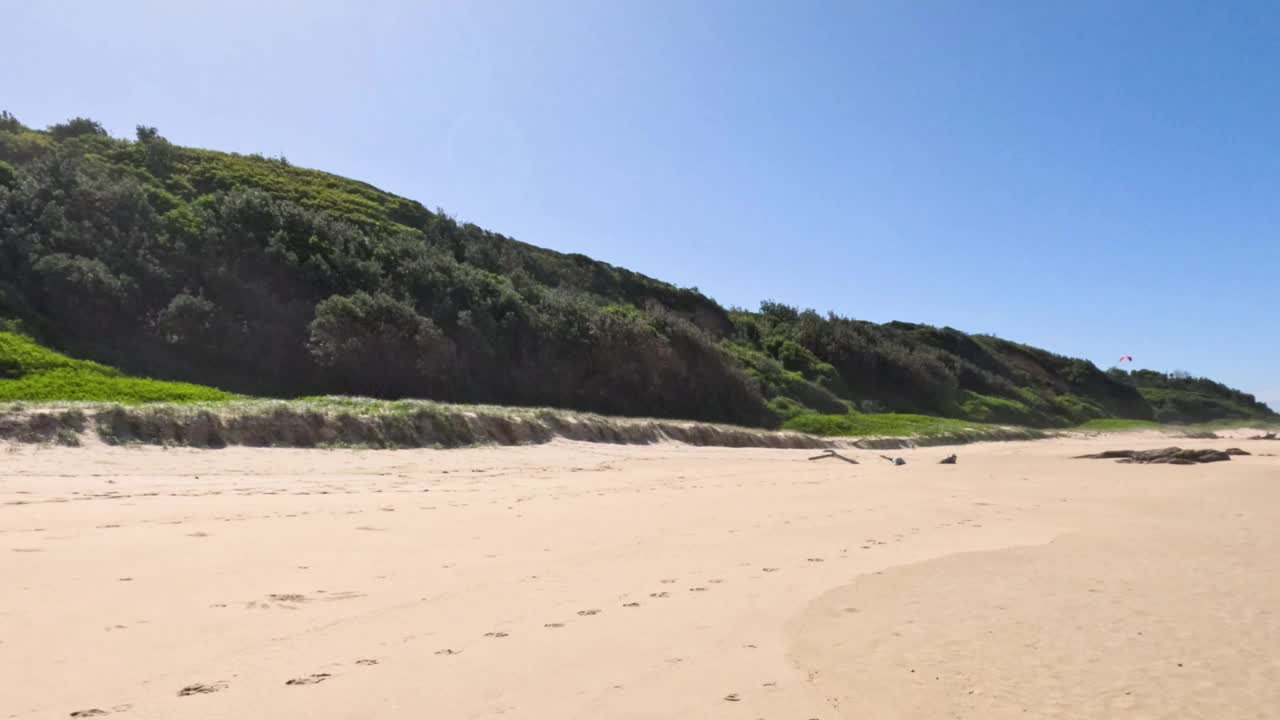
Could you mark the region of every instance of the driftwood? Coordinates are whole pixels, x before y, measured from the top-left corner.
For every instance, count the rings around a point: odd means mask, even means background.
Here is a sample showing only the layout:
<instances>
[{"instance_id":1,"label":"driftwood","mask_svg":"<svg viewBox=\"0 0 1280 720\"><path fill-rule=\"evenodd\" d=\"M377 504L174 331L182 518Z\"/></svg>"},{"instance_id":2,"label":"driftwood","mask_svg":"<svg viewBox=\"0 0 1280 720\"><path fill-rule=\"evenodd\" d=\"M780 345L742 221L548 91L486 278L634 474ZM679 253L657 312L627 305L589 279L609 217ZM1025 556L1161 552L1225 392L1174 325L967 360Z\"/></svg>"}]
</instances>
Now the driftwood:
<instances>
[{"instance_id":1,"label":"driftwood","mask_svg":"<svg viewBox=\"0 0 1280 720\"><path fill-rule=\"evenodd\" d=\"M939 464L951 464L953 465L957 463L957 455L952 454L941 460Z\"/></svg>"},{"instance_id":2,"label":"driftwood","mask_svg":"<svg viewBox=\"0 0 1280 720\"><path fill-rule=\"evenodd\" d=\"M893 458L884 455L880 455L880 457L890 462L896 466L901 466L906 464L906 461L902 457Z\"/></svg>"},{"instance_id":3,"label":"driftwood","mask_svg":"<svg viewBox=\"0 0 1280 720\"><path fill-rule=\"evenodd\" d=\"M818 460L832 458L836 458L851 464L859 464L857 460L840 454L834 450L828 449L823 454L808 458L808 460Z\"/></svg>"},{"instance_id":4,"label":"driftwood","mask_svg":"<svg viewBox=\"0 0 1280 720\"><path fill-rule=\"evenodd\" d=\"M1192 464L1229 461L1233 454L1248 454L1235 447L1225 452L1211 449L1183 449L1176 447L1169 447L1160 449L1142 451L1128 450L1117 450L1079 456L1076 459L1114 459L1122 463L1191 465Z\"/></svg>"}]
</instances>

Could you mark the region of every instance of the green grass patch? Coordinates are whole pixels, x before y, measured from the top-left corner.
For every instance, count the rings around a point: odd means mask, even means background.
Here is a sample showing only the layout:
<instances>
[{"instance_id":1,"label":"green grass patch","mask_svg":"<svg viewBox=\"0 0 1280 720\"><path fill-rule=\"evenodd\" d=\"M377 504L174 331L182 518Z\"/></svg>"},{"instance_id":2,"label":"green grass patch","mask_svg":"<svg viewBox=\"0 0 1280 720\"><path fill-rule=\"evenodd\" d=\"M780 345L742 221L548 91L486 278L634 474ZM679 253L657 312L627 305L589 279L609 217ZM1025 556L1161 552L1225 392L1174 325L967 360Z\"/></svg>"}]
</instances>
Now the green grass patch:
<instances>
[{"instance_id":1,"label":"green grass patch","mask_svg":"<svg viewBox=\"0 0 1280 720\"><path fill-rule=\"evenodd\" d=\"M66 369L108 376L120 374L117 370L94 362L74 359L40 345L30 338L20 334L11 332L0 332L0 378L20 378L29 374L58 369Z\"/></svg>"},{"instance_id":2,"label":"green grass patch","mask_svg":"<svg viewBox=\"0 0 1280 720\"><path fill-rule=\"evenodd\" d=\"M996 426L976 422L931 416L899 413L850 413L843 415L827 415L811 414L794 417L783 424L783 429L823 436L854 436L897 437L960 434L994 430Z\"/></svg>"},{"instance_id":3,"label":"green grass patch","mask_svg":"<svg viewBox=\"0 0 1280 720\"><path fill-rule=\"evenodd\" d=\"M27 401L31 402L72 401L110 402L126 404L161 402L207 402L234 399L235 395L209 387L193 384L102 374L97 372L65 368L30 374L21 378L0 380L0 401Z\"/></svg>"},{"instance_id":4,"label":"green grass patch","mask_svg":"<svg viewBox=\"0 0 1280 720\"><path fill-rule=\"evenodd\" d=\"M1053 418L1019 400L964 391L960 408L964 417L970 420L985 423L1001 423L1021 425L1044 425L1053 424ZM1043 402L1040 398L1030 395L1037 402Z\"/></svg>"},{"instance_id":5,"label":"green grass patch","mask_svg":"<svg viewBox=\"0 0 1280 720\"><path fill-rule=\"evenodd\" d=\"M73 401L106 402L129 404L164 402L184 403L232 400L236 395L205 386L182 382L174 382L124 376L116 369L89 361L74 359L40 345L31 338L11 332L0 332L0 402L50 402Z\"/></svg>"},{"instance_id":6,"label":"green grass patch","mask_svg":"<svg viewBox=\"0 0 1280 720\"><path fill-rule=\"evenodd\" d=\"M1161 423L1149 420L1114 418L1096 418L1079 425L1078 429L1083 430L1109 432L1138 430L1159 429L1163 427Z\"/></svg>"}]
</instances>

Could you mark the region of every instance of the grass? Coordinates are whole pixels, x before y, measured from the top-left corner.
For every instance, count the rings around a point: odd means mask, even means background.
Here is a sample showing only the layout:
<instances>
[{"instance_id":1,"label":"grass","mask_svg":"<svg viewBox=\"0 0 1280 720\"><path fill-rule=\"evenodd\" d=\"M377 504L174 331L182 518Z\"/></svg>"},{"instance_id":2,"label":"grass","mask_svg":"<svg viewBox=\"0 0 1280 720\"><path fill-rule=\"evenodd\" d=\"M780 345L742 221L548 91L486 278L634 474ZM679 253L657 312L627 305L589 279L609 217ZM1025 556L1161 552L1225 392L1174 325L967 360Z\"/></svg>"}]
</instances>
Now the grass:
<instances>
[{"instance_id":1,"label":"grass","mask_svg":"<svg viewBox=\"0 0 1280 720\"><path fill-rule=\"evenodd\" d=\"M14 332L0 332L0 378L18 378L35 373L63 369L107 375L121 375L115 369L89 361L73 359L42 346L29 337Z\"/></svg>"},{"instance_id":2,"label":"grass","mask_svg":"<svg viewBox=\"0 0 1280 720\"><path fill-rule=\"evenodd\" d=\"M1270 428L1280 426L1280 420L1270 419L1230 419L1188 424L1161 423L1157 421L1113 418L1098 418L1077 426L1077 430L1109 432L1144 430L1170 430L1185 433L1209 433L1215 431L1242 428Z\"/></svg>"},{"instance_id":3,"label":"grass","mask_svg":"<svg viewBox=\"0 0 1280 720\"><path fill-rule=\"evenodd\" d=\"M1148 420L1113 418L1096 418L1079 425L1077 429L1081 430L1107 432L1155 429L1160 429L1164 426L1160 423Z\"/></svg>"},{"instance_id":4,"label":"grass","mask_svg":"<svg viewBox=\"0 0 1280 720\"><path fill-rule=\"evenodd\" d=\"M585 442L648 444L673 440L693 445L735 447L813 448L826 446L825 441L802 435L686 421L609 417L551 409L445 404L420 400L386 401L354 397L324 397L293 400L240 399L223 401L165 402L129 405L89 402L46 404L37 410L0 412L0 439L47 442L68 439L56 434L65 426L82 433L86 427L106 443L121 445L142 444L217 448L235 445L258 447L318 447L407 448L537 444L560 438Z\"/></svg>"},{"instance_id":5,"label":"grass","mask_svg":"<svg viewBox=\"0 0 1280 720\"><path fill-rule=\"evenodd\" d=\"M165 381L126 376L115 369L89 361L74 359L39 345L31 338L13 332L0 332L0 402L48 402L79 401L133 404L164 402L184 403L232 400L238 396L214 388L189 383Z\"/></svg>"},{"instance_id":6,"label":"grass","mask_svg":"<svg viewBox=\"0 0 1280 720\"><path fill-rule=\"evenodd\" d=\"M966 391L960 408L963 415L973 421L985 423L1003 423L1023 425L1043 425L1052 424L1053 418L1021 401L1008 398L980 394Z\"/></svg>"},{"instance_id":7,"label":"grass","mask_svg":"<svg viewBox=\"0 0 1280 720\"><path fill-rule=\"evenodd\" d=\"M823 436L858 436L891 437L926 436L994 432L999 426L983 423L915 414L893 413L851 413L841 415L827 415L811 414L794 417L783 424L783 429Z\"/></svg>"}]
</instances>

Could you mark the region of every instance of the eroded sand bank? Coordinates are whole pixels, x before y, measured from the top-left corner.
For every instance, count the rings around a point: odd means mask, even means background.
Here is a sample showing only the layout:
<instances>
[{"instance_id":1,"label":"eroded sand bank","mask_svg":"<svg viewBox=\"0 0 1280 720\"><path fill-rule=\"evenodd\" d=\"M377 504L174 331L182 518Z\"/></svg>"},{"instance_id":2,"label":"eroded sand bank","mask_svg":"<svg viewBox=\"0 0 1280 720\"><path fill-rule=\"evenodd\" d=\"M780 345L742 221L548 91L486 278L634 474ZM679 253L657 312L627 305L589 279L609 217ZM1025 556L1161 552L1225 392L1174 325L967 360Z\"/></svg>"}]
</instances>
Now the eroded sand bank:
<instances>
[{"instance_id":1,"label":"eroded sand bank","mask_svg":"<svg viewBox=\"0 0 1280 720\"><path fill-rule=\"evenodd\" d=\"M734 718L1269 717L1280 711L1280 462L1280 442L1174 440L1149 434L897 451L909 464L894 468L872 451L846 451L864 464L805 460L813 451L589 445L559 441L546 446L442 451L200 450L10 447L0 461L0 718L60 718L95 709L119 718ZM1244 448L1256 454L1202 467L1136 466L1068 458L1095 449L1168 446ZM958 466L934 464L954 450Z\"/></svg>"}]
</instances>

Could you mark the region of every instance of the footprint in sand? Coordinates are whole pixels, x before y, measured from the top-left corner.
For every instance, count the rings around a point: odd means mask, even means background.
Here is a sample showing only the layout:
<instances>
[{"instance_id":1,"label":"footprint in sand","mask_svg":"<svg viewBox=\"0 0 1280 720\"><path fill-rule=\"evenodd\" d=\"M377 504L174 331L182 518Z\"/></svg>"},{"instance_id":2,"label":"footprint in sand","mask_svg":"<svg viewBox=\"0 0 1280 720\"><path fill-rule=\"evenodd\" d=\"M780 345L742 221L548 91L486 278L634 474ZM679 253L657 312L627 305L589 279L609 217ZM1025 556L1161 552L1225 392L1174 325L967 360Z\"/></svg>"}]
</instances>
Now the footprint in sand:
<instances>
[{"instance_id":1,"label":"footprint in sand","mask_svg":"<svg viewBox=\"0 0 1280 720\"><path fill-rule=\"evenodd\" d=\"M677 582L677 580L675 579L663 579L659 581L664 584L669 584Z\"/></svg>"},{"instance_id":2,"label":"footprint in sand","mask_svg":"<svg viewBox=\"0 0 1280 720\"><path fill-rule=\"evenodd\" d=\"M90 709L71 712L69 717L77 718L103 716L109 714L108 712L97 708Z\"/></svg>"},{"instance_id":3,"label":"footprint in sand","mask_svg":"<svg viewBox=\"0 0 1280 720\"><path fill-rule=\"evenodd\" d=\"M669 592L662 592L650 593L650 597L655 598L662 598L669 597Z\"/></svg>"},{"instance_id":4,"label":"footprint in sand","mask_svg":"<svg viewBox=\"0 0 1280 720\"><path fill-rule=\"evenodd\" d=\"M543 625L546 628L560 628L564 627L564 623L548 623Z\"/></svg>"},{"instance_id":5,"label":"footprint in sand","mask_svg":"<svg viewBox=\"0 0 1280 720\"><path fill-rule=\"evenodd\" d=\"M598 609L590 609L578 611L577 615L584 616L591 616L599 614L602 611Z\"/></svg>"},{"instance_id":6,"label":"footprint in sand","mask_svg":"<svg viewBox=\"0 0 1280 720\"><path fill-rule=\"evenodd\" d=\"M762 571L769 573L773 572L777 572L780 568L772 567L765 567Z\"/></svg>"},{"instance_id":7,"label":"footprint in sand","mask_svg":"<svg viewBox=\"0 0 1280 720\"><path fill-rule=\"evenodd\" d=\"M370 666L379 664L379 660L375 659L358 659L354 664L365 666Z\"/></svg>"},{"instance_id":8,"label":"footprint in sand","mask_svg":"<svg viewBox=\"0 0 1280 720\"><path fill-rule=\"evenodd\" d=\"M324 681L332 676L328 673L315 673L305 677L295 678L286 681L285 685L305 685L316 684Z\"/></svg>"},{"instance_id":9,"label":"footprint in sand","mask_svg":"<svg viewBox=\"0 0 1280 720\"><path fill-rule=\"evenodd\" d=\"M692 592L703 592L707 590L707 588L705 587L693 587L689 589Z\"/></svg>"},{"instance_id":10,"label":"footprint in sand","mask_svg":"<svg viewBox=\"0 0 1280 720\"><path fill-rule=\"evenodd\" d=\"M282 593L278 594L270 594L267 596L270 601L281 603L299 603L306 602L307 599L304 595L296 593Z\"/></svg>"},{"instance_id":11,"label":"footprint in sand","mask_svg":"<svg viewBox=\"0 0 1280 720\"><path fill-rule=\"evenodd\" d=\"M484 634L485 637L502 638L508 637L508 633L499 631L495 632L489 632Z\"/></svg>"},{"instance_id":12,"label":"footprint in sand","mask_svg":"<svg viewBox=\"0 0 1280 720\"><path fill-rule=\"evenodd\" d=\"M741 699L739 695L735 693L731 693L725 696L724 695L724 700L730 702L737 702Z\"/></svg>"},{"instance_id":13,"label":"footprint in sand","mask_svg":"<svg viewBox=\"0 0 1280 720\"><path fill-rule=\"evenodd\" d=\"M460 654L462 651L447 648L436 651L434 654L439 655L453 655Z\"/></svg>"},{"instance_id":14,"label":"footprint in sand","mask_svg":"<svg viewBox=\"0 0 1280 720\"><path fill-rule=\"evenodd\" d=\"M707 581L708 583L713 584L719 584L724 582L724 580L722 579L712 579Z\"/></svg>"},{"instance_id":15,"label":"footprint in sand","mask_svg":"<svg viewBox=\"0 0 1280 720\"><path fill-rule=\"evenodd\" d=\"M623 604L623 607L627 607L630 608L635 607L639 607L641 603L637 602L631 602Z\"/></svg>"},{"instance_id":16,"label":"footprint in sand","mask_svg":"<svg viewBox=\"0 0 1280 720\"><path fill-rule=\"evenodd\" d=\"M179 697L201 694L206 694L218 692L227 688L230 684L224 681L220 681L211 684L197 683L189 685L184 687L177 693Z\"/></svg>"},{"instance_id":17,"label":"footprint in sand","mask_svg":"<svg viewBox=\"0 0 1280 720\"><path fill-rule=\"evenodd\" d=\"M816 558L808 558L807 561L813 563L819 563L824 562L824 559L815 557Z\"/></svg>"}]
</instances>

